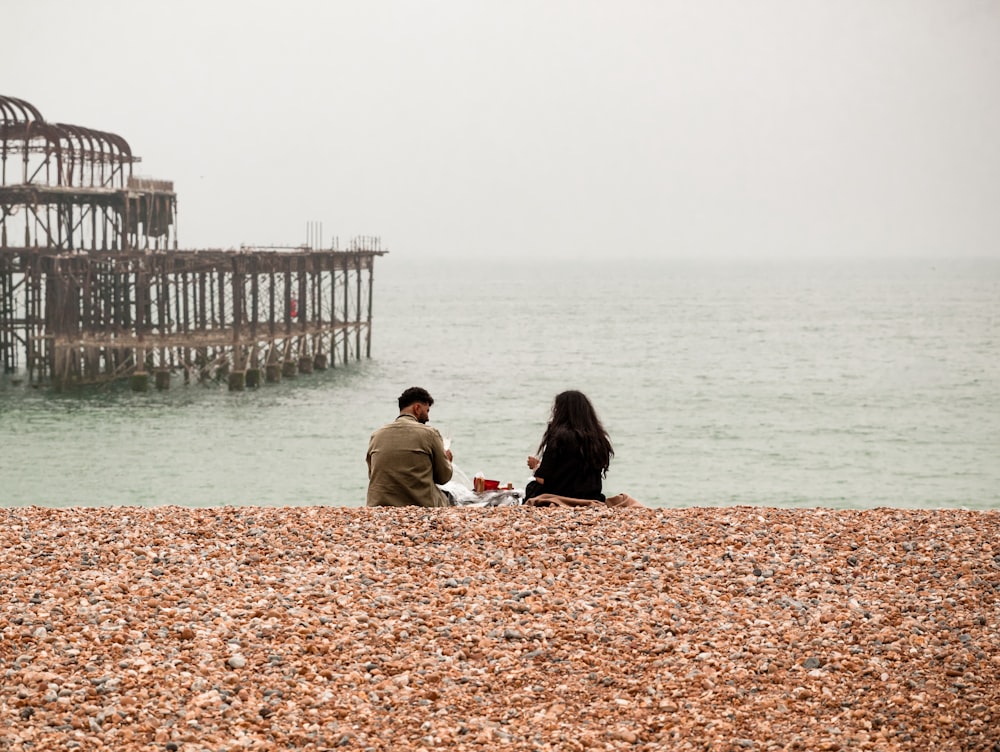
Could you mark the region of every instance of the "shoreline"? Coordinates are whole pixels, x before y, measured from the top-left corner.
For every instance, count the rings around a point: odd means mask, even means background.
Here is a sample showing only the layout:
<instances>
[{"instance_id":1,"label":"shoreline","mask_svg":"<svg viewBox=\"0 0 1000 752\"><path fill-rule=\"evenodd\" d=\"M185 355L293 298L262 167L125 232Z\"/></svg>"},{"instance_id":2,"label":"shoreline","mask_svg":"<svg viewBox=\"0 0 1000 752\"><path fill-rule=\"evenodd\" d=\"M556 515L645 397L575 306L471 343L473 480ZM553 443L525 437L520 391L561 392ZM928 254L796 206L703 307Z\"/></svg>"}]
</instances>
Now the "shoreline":
<instances>
[{"instance_id":1,"label":"shoreline","mask_svg":"<svg viewBox=\"0 0 1000 752\"><path fill-rule=\"evenodd\" d=\"M0 644L0 749L216 750L229 749L688 749L993 749L1000 737L1000 511L965 509L707 507L630 509L278 507L19 507L2 509Z\"/></svg>"}]
</instances>

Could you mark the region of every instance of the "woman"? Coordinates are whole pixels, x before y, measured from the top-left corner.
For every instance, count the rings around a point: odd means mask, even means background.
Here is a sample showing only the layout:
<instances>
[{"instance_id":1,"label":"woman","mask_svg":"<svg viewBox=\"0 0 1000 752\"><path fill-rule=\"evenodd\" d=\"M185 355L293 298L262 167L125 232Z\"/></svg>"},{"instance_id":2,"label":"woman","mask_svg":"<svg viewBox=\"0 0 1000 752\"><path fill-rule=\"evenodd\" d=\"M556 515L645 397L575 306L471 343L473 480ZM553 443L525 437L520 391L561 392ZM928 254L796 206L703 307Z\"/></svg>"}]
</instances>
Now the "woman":
<instances>
[{"instance_id":1,"label":"woman","mask_svg":"<svg viewBox=\"0 0 1000 752\"><path fill-rule=\"evenodd\" d=\"M528 456L527 465L534 472L535 480L527 484L524 500L546 493L572 498L605 501L602 491L602 480L605 476L614 453L610 440L590 401L581 391L569 390L555 396L550 419L540 443L537 456Z\"/></svg>"}]
</instances>

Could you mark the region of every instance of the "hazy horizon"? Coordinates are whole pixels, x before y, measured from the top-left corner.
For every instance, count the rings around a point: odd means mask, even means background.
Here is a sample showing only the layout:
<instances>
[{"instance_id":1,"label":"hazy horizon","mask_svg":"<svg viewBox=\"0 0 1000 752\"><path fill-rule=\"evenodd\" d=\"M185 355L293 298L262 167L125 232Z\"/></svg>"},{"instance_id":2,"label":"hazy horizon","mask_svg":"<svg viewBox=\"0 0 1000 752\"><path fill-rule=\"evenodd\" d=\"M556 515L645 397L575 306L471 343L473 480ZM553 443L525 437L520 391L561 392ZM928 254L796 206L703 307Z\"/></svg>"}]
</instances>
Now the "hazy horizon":
<instances>
[{"instance_id":1,"label":"hazy horizon","mask_svg":"<svg viewBox=\"0 0 1000 752\"><path fill-rule=\"evenodd\" d=\"M303 243L308 222L322 223L323 245L357 235L379 236L395 257L419 259L574 257L780 258L837 257L1000 258L1000 5L992 0L888 0L876 3L710 0L704 3L634 0L618 3L517 0L500 4L382 2L132 2L104 0L89 4L37 0L5 8L0 46L1 94L32 102L48 121L81 125L122 135L141 159L135 174L173 181L178 195L178 237L181 248Z\"/></svg>"}]
</instances>

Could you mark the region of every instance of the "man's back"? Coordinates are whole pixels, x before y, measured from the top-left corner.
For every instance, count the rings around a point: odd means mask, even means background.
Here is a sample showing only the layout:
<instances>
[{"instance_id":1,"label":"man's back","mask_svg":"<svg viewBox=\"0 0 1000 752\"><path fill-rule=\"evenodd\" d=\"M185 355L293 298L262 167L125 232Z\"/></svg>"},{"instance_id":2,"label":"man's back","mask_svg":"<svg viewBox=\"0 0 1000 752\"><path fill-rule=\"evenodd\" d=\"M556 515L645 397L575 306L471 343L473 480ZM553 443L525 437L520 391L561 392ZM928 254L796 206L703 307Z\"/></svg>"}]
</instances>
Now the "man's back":
<instances>
[{"instance_id":1,"label":"man's back","mask_svg":"<svg viewBox=\"0 0 1000 752\"><path fill-rule=\"evenodd\" d=\"M437 430L419 422L412 415L402 414L395 421L376 430L372 435L368 446L367 461L369 472L367 506L415 506L433 507L449 505L447 496L435 485L448 482L452 476L452 467L445 452L442 438Z\"/></svg>"}]
</instances>

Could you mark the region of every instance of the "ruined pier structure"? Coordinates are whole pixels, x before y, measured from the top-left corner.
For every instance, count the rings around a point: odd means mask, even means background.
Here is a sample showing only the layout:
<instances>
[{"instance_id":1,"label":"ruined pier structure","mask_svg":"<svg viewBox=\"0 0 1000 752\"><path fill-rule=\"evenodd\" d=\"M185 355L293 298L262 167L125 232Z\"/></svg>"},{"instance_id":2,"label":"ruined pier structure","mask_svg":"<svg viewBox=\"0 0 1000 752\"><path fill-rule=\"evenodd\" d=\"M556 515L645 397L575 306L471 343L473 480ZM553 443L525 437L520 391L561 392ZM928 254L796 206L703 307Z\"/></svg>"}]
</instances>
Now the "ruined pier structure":
<instances>
[{"instance_id":1,"label":"ruined pier structure","mask_svg":"<svg viewBox=\"0 0 1000 752\"><path fill-rule=\"evenodd\" d=\"M308 243L290 248L240 246L240 250L179 250L176 237L177 199L172 182L133 176L133 165L140 161L121 136L78 126L46 122L37 109L23 100L0 96L0 362L5 373L25 373L29 383L50 383L56 387L130 379L135 388L168 387L172 373L183 374L184 379L225 378L234 390L371 356L373 260L386 252L375 237L354 238L345 250L313 248L317 233L311 231Z\"/></svg>"}]
</instances>

